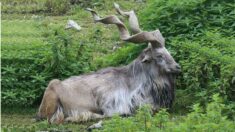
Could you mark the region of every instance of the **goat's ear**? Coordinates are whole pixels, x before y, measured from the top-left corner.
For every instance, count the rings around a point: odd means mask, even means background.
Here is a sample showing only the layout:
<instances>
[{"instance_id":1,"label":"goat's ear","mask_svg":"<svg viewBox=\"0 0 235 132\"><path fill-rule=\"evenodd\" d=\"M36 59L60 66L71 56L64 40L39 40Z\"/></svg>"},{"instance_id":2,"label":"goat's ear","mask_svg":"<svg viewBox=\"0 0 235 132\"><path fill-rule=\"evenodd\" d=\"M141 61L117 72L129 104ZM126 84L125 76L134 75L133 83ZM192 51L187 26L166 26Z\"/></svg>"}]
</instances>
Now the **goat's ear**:
<instances>
[{"instance_id":1,"label":"goat's ear","mask_svg":"<svg viewBox=\"0 0 235 132\"><path fill-rule=\"evenodd\" d=\"M153 45L152 44L152 49L161 48L165 46L166 45L158 43Z\"/></svg>"},{"instance_id":2,"label":"goat's ear","mask_svg":"<svg viewBox=\"0 0 235 132\"><path fill-rule=\"evenodd\" d=\"M142 63L149 62L150 62L152 58L150 57L152 56L146 55L145 55L143 59L141 61Z\"/></svg>"},{"instance_id":3,"label":"goat's ear","mask_svg":"<svg viewBox=\"0 0 235 132\"><path fill-rule=\"evenodd\" d=\"M150 43L148 43L148 45L147 49L151 49L152 48L152 44Z\"/></svg>"},{"instance_id":4,"label":"goat's ear","mask_svg":"<svg viewBox=\"0 0 235 132\"><path fill-rule=\"evenodd\" d=\"M159 43L157 44L152 45L151 43L148 43L148 48L146 49L152 49L164 47L164 43L163 45Z\"/></svg>"}]
</instances>

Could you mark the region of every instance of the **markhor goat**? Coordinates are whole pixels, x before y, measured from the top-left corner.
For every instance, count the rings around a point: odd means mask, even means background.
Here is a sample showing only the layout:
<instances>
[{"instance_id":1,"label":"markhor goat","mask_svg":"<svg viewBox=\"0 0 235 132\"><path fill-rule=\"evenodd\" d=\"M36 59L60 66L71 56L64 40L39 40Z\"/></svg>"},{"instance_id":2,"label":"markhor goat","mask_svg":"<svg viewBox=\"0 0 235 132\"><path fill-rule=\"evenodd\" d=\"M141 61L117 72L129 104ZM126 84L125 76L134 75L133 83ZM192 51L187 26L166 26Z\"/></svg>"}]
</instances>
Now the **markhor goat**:
<instances>
[{"instance_id":1,"label":"markhor goat","mask_svg":"<svg viewBox=\"0 0 235 132\"><path fill-rule=\"evenodd\" d=\"M114 4L116 10L119 14L128 18L131 30L134 35L131 36L124 24L120 21L118 17L114 15L103 18L100 18L96 12L88 8L92 15L95 22L100 22L106 24L114 24L118 27L120 34L120 38L124 41L136 43L148 43L148 47L129 65L121 67L114 67L106 68L94 73L78 76L74 76L62 81L55 79L50 82L44 94L37 116L40 119L47 118L50 123L61 123L65 121L73 122L86 121L88 120L113 116L114 114L127 115L133 114L133 113L140 105L149 104L153 110L157 110L162 107L170 107L174 99L174 89L176 73L180 72L180 67L167 50L164 45L165 41L159 30L148 32L142 31L139 27L138 20L134 12L135 11L126 12L122 11L117 4Z\"/></svg>"}]
</instances>

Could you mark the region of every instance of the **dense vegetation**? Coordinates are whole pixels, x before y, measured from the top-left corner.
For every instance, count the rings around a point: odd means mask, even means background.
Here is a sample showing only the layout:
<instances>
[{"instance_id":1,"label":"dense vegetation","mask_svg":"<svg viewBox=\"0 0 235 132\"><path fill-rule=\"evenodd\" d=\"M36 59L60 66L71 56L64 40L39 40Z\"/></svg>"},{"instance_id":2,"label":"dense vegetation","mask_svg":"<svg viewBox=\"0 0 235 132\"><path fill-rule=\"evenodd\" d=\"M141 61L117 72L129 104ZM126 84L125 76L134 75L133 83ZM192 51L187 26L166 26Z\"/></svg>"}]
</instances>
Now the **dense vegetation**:
<instances>
[{"instance_id":1,"label":"dense vegetation","mask_svg":"<svg viewBox=\"0 0 235 132\"><path fill-rule=\"evenodd\" d=\"M151 112L149 108L149 107L146 106L141 108L134 117L124 118L122 118L118 116L115 117L111 120L106 121L105 127L102 131L108 132L123 131L134 131L132 132L138 131L155 132L153 131L166 132L173 132L171 131L177 132L188 131L192 132L211 131L215 132L216 131L220 132L221 131L234 131L235 127L234 122L227 120L227 117L222 115L222 111L224 110L225 106L225 105L221 103L221 99L217 96L219 95L214 95L213 98L213 102L209 103L206 108L207 109L204 109L198 104L193 105L192 111L189 113L184 117L170 117L170 114L164 109L160 111L156 114L153 116L151 116Z\"/></svg>"},{"instance_id":2,"label":"dense vegetation","mask_svg":"<svg viewBox=\"0 0 235 132\"><path fill-rule=\"evenodd\" d=\"M182 68L182 74L178 77L175 104L169 111L163 110L153 116L147 106L140 109L135 116L127 118L115 117L105 121L103 131L152 131L156 130L163 131L234 131L235 107L235 14L235 5L233 0L222 1L218 0L148 0L147 2L139 1L124 1L118 2L124 10L134 9L138 16L141 25L144 29L149 31L159 28L166 39L166 47L180 64ZM38 106L46 86L51 79L56 78L63 79L73 75L77 75L97 70L103 67L125 65L132 61L141 51L146 45L136 45L123 43L119 38L117 29L113 26L104 26L101 24L94 24L92 19L89 13L84 11L84 7L92 7L99 11L100 15L115 14L112 5L113 1L98 0L85 1L69 0L71 1L60 0L56 1L50 0L12 0L14 1L2 0L2 48L1 52L2 66L1 93L2 107L23 106L29 107ZM29 131L63 129L69 130L86 129L82 126L65 125L59 126L49 126L45 121L31 125L5 125L2 130L20 130L27 129ZM83 29L79 32L72 30L63 30L68 19L74 19Z\"/></svg>"},{"instance_id":3,"label":"dense vegetation","mask_svg":"<svg viewBox=\"0 0 235 132\"><path fill-rule=\"evenodd\" d=\"M213 94L218 93L234 108L235 108L235 98L234 94L235 82L235 57L234 59L235 51L235 14L234 9L235 5L233 1L203 0L183 0L179 1L150 1L147 8L141 13L140 18L144 24L142 25L147 29L152 29L159 28L168 39L167 45L172 51L175 57L179 62L183 69L182 75L180 76L177 88L178 89L177 93L179 98L176 103L176 108L181 107L191 106L192 104L197 102L203 104L207 104L209 99ZM234 109L233 110L233 116L234 114Z\"/></svg>"}]
</instances>

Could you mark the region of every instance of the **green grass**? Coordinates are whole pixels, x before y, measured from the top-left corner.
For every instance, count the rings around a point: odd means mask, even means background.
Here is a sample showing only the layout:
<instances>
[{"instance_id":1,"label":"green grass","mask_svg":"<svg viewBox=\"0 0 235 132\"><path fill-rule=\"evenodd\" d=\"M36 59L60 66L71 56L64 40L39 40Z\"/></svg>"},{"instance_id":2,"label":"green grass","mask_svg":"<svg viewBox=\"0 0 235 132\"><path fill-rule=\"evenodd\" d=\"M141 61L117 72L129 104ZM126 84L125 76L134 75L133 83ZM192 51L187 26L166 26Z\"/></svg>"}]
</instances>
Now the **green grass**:
<instances>
[{"instance_id":1,"label":"green grass","mask_svg":"<svg viewBox=\"0 0 235 132\"><path fill-rule=\"evenodd\" d=\"M7 109L3 109L3 111L1 115L1 128L2 132L14 131L18 132L19 131L33 131L31 132L38 131L53 130L57 130L64 131L62 130L79 131L86 131L86 128L94 122L76 123L70 123L58 125L54 124L50 125L45 119L45 121L35 122L34 117L36 115L36 111L38 111L34 108L5 108Z\"/></svg>"},{"instance_id":2,"label":"green grass","mask_svg":"<svg viewBox=\"0 0 235 132\"><path fill-rule=\"evenodd\" d=\"M25 38L26 39L30 38L31 37L36 37L40 35L40 29L38 28L37 27L39 23L38 21L30 20L21 20L18 19L14 20L2 20L2 35L3 39L6 37L20 37L20 36Z\"/></svg>"},{"instance_id":3,"label":"green grass","mask_svg":"<svg viewBox=\"0 0 235 132\"><path fill-rule=\"evenodd\" d=\"M19 20L15 19L17 20L3 20L2 23L2 37L1 41L2 47L2 52L1 56L3 59L8 58L16 58L23 59L28 58L34 55L35 54L42 54L45 52L49 52L50 48L49 50L47 44L42 36L42 29L39 28L40 21L30 20Z\"/></svg>"}]
</instances>

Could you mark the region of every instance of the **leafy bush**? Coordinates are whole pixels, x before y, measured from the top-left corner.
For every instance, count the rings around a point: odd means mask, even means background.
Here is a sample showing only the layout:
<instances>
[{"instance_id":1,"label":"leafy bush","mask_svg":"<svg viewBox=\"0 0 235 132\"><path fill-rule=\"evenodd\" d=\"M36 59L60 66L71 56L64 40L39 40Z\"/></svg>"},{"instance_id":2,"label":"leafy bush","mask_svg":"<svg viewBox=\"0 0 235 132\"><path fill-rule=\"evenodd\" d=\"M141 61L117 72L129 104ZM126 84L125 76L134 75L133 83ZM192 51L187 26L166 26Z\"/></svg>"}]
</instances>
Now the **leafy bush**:
<instances>
[{"instance_id":1,"label":"leafy bush","mask_svg":"<svg viewBox=\"0 0 235 132\"><path fill-rule=\"evenodd\" d=\"M176 58L180 60L179 62L182 67L182 76L179 77L178 86L178 92L179 94L176 102L176 106L185 106L183 107L189 106L194 102L199 102L203 104L207 103L210 96L215 93L220 93L227 101L227 103L234 103L234 95L233 97L234 91L233 92L234 85L235 61L234 57L225 54L225 55L215 48L210 48L206 46L202 46L201 42L187 40L187 39L183 41L178 39L174 39L171 43L172 48L178 49L175 54ZM204 42L204 44L209 43L211 42ZM212 42L213 44L217 42Z\"/></svg>"},{"instance_id":2,"label":"leafy bush","mask_svg":"<svg viewBox=\"0 0 235 132\"><path fill-rule=\"evenodd\" d=\"M95 70L103 67L114 66L119 66L121 64L126 65L130 63L133 59L137 58L137 57L142 50L147 46L145 45L138 45L128 44L117 50L113 53L102 57L97 57L94 61L94 62L92 66Z\"/></svg>"},{"instance_id":3,"label":"leafy bush","mask_svg":"<svg viewBox=\"0 0 235 132\"><path fill-rule=\"evenodd\" d=\"M234 37L235 33L233 29L235 25L234 20L234 3L231 1L207 0L170 0L166 1L158 0L151 0L147 7L140 14L140 19L143 24L142 25L147 30L152 30L158 28L162 31L167 40L166 45L172 52L173 56L182 67L182 73L177 83L177 94L175 107L173 107L175 111L181 111L196 102L206 105L211 94L220 93L227 102L229 104L234 104L235 100L234 96L235 78L235 61L234 57L235 49L235 42Z\"/></svg>"},{"instance_id":4,"label":"leafy bush","mask_svg":"<svg viewBox=\"0 0 235 132\"><path fill-rule=\"evenodd\" d=\"M221 99L218 95L213 95L213 101L209 103L205 109L198 104L193 105L192 112L191 112L184 116L171 117L169 113L164 109L161 110L153 116L151 114L150 107L146 106L140 108L137 113L134 117L123 118L119 116L116 116L111 119L104 122L104 127L101 131L107 132L126 131L130 131L132 132L137 131L152 132L156 131L165 132L172 132L190 131L194 132L203 131L234 131L235 127L233 121L228 120L226 116L224 116L223 112L228 106L223 104Z\"/></svg>"},{"instance_id":5,"label":"leafy bush","mask_svg":"<svg viewBox=\"0 0 235 132\"><path fill-rule=\"evenodd\" d=\"M229 0L224 1L216 0L169 0L165 1L161 0L150 0L148 4L147 8L140 13L140 19L143 23L142 26L149 30L158 28L162 31L164 36L167 36L167 38L178 36L187 37L194 40L197 36L201 36L203 31L212 30L216 30L226 36L234 36L234 30L231 30L235 27L234 21L235 17L234 16L234 2Z\"/></svg>"},{"instance_id":6,"label":"leafy bush","mask_svg":"<svg viewBox=\"0 0 235 132\"><path fill-rule=\"evenodd\" d=\"M81 43L76 39L71 37L72 36L71 32L65 32L62 27L57 27L59 28L54 29L54 34L53 34L48 37L48 41L51 45L52 55L48 56L47 59L46 68L47 72L49 72L56 78L62 78L60 79L66 78L72 75L77 75L88 71L90 65L90 61L91 57L89 54L89 48L86 47L88 46Z\"/></svg>"}]
</instances>

